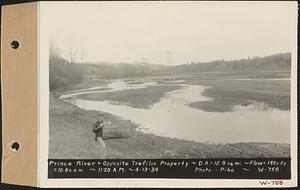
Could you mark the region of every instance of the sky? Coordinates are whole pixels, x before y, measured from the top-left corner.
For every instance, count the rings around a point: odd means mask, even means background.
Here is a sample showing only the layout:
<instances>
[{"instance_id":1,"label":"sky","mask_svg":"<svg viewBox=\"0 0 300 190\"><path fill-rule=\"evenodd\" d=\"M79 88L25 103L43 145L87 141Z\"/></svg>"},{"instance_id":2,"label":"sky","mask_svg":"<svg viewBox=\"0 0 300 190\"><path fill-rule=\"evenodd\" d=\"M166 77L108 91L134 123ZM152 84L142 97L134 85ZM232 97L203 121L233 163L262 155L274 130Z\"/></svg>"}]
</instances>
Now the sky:
<instances>
[{"instance_id":1,"label":"sky","mask_svg":"<svg viewBox=\"0 0 300 190\"><path fill-rule=\"evenodd\" d=\"M69 60L68 50L72 47L76 52L76 61L99 62L126 62L131 63L145 61L149 63L175 65L193 62L206 62L219 59L232 60L258 56L264 56L284 52L292 52L295 45L297 14L297 2L183 2L151 2L147 1L141 2L113 2L42 2L40 8L40 12L45 20L39 21L47 23L47 29L50 39L60 51L61 56Z\"/></svg>"}]
</instances>

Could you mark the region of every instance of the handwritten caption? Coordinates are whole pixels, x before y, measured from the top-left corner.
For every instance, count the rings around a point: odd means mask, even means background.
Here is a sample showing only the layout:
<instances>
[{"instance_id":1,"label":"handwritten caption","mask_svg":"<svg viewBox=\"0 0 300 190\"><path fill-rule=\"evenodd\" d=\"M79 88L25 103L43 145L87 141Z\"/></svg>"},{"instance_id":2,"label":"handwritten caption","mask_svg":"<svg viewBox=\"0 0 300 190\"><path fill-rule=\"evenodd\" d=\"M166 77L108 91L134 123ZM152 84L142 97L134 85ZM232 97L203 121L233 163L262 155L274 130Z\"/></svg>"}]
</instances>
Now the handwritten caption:
<instances>
[{"instance_id":1,"label":"handwritten caption","mask_svg":"<svg viewBox=\"0 0 300 190\"><path fill-rule=\"evenodd\" d=\"M150 159L146 160L142 159L130 160L51 160L53 159L48 160L48 178L112 178L116 177L121 178L145 178L149 177L162 178L201 178L242 179L290 179L290 159L286 158L261 158L259 159L178 159Z\"/></svg>"}]
</instances>

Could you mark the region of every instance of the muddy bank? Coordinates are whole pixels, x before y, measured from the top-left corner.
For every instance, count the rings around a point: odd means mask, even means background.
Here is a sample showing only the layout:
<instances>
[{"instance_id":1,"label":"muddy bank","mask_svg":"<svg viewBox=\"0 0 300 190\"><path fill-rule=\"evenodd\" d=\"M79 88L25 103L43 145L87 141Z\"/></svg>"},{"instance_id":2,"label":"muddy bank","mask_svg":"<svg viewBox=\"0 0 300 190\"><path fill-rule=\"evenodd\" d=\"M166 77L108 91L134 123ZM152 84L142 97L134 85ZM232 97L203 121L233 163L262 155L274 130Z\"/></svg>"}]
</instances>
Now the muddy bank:
<instances>
[{"instance_id":1,"label":"muddy bank","mask_svg":"<svg viewBox=\"0 0 300 190\"><path fill-rule=\"evenodd\" d=\"M107 148L107 159L130 158L216 158L220 158L224 157L228 158L241 157L255 158L260 157L289 157L290 153L290 148L289 144L262 143L245 143L223 144L210 144L157 136L140 132L134 130L137 125L130 121L122 119L109 113L104 113L104 119L106 123L104 130L104 137ZM49 158L54 159L97 159L101 157L99 154L99 145L94 139L94 135L92 132L92 125L95 121L95 115L100 112L92 111L86 111L52 96L50 98L50 118L49 130L50 134L49 145Z\"/></svg>"},{"instance_id":2,"label":"muddy bank","mask_svg":"<svg viewBox=\"0 0 300 190\"><path fill-rule=\"evenodd\" d=\"M137 108L149 109L154 104L160 101L163 96L168 92L169 92L183 88L180 86L174 86L163 85L159 86L151 86L140 89L135 89L125 90L114 92L105 92L88 94L84 94L76 96L75 97L75 98L86 99L84 100L105 101L110 101L118 104L122 104Z\"/></svg>"}]
</instances>

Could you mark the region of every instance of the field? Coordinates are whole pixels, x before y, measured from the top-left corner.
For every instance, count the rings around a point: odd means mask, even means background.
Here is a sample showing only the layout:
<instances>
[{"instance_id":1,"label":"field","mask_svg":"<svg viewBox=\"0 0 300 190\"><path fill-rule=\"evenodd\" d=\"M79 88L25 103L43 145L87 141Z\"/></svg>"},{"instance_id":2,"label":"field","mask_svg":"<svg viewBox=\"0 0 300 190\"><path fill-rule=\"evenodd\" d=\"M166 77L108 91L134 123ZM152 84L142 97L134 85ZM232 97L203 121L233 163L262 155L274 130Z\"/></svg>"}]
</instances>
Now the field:
<instances>
[{"instance_id":1,"label":"field","mask_svg":"<svg viewBox=\"0 0 300 190\"><path fill-rule=\"evenodd\" d=\"M169 85L171 80L185 80L179 84L199 84L211 87L204 91L204 95L213 99L211 101L201 102L194 102L190 106L210 112L231 112L234 105L247 105L253 102L261 102L272 108L283 110L289 110L290 103L289 101L290 91L289 80L232 80L230 79L253 78L284 78L289 77L289 73L276 73L248 74L208 73L203 75L185 76L161 77L153 77L147 78L147 80L160 82L161 86L151 87L144 89L126 90L117 92L111 92L105 95L96 94L90 94L79 96L82 98L96 100L108 100L140 108L146 108L159 101L162 96L166 93L179 88L178 84ZM285 144L265 143L261 142L255 143L230 143L218 144L198 142L165 137L161 137L136 131L137 124L105 112L105 121L111 121L113 127L105 126L104 131L105 135L104 138L107 148L107 158L211 158L246 157L250 158L265 157L289 157L290 152L290 148L289 144ZM49 158L73 158L82 159L87 158L91 159L100 157L98 144L95 142L91 127L95 120L95 115L100 112L83 110L69 103L63 101L54 96L50 96L50 141ZM93 87L102 84L106 84L110 81L100 81L86 82L58 92L59 94L74 90ZM131 79L127 81L139 82L139 79Z\"/></svg>"}]
</instances>

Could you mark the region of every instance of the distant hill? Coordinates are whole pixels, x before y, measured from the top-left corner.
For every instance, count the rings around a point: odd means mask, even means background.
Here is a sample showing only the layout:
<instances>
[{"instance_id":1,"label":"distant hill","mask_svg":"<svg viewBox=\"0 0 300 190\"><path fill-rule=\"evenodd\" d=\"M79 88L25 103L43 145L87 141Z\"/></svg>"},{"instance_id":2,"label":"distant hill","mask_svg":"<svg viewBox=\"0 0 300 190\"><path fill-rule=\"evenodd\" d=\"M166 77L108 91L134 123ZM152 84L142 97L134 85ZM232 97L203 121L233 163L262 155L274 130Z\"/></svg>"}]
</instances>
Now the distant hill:
<instances>
[{"instance_id":1,"label":"distant hill","mask_svg":"<svg viewBox=\"0 0 300 190\"><path fill-rule=\"evenodd\" d=\"M250 59L245 59L229 61L220 60L204 63L193 63L182 65L176 66L172 68L172 71L176 73L187 73L210 72L241 72L241 71L245 72L268 71L289 71L291 68L291 53L282 53L263 57L257 57Z\"/></svg>"},{"instance_id":2,"label":"distant hill","mask_svg":"<svg viewBox=\"0 0 300 190\"><path fill-rule=\"evenodd\" d=\"M249 59L245 59L229 61L219 60L203 63L200 62L174 66L170 66L144 63L111 63L107 62L91 63L77 64L79 63L70 63L62 58L50 55L49 60L50 89L55 89L78 83L83 79L91 78L90 79L96 78L111 79L133 77L140 77L151 76L166 75L195 74L203 72L249 72L268 71L272 72L283 71L290 71L291 67L291 53L282 53L263 57L257 57Z\"/></svg>"},{"instance_id":3,"label":"distant hill","mask_svg":"<svg viewBox=\"0 0 300 190\"><path fill-rule=\"evenodd\" d=\"M229 61L219 60L203 63L193 63L175 66L171 66L143 63L108 63L106 62L90 64L83 64L81 69L91 76L97 76L101 78L123 78L128 77L151 76L159 75L178 74L184 74L204 72L246 72L269 71L289 71L291 67L291 53L282 53L280 54L273 55L262 57L257 57L249 59L245 59Z\"/></svg>"}]
</instances>

